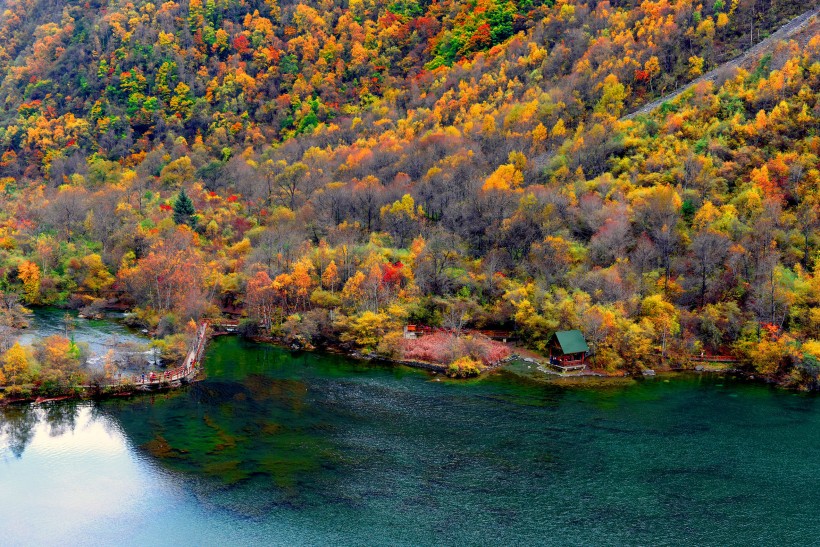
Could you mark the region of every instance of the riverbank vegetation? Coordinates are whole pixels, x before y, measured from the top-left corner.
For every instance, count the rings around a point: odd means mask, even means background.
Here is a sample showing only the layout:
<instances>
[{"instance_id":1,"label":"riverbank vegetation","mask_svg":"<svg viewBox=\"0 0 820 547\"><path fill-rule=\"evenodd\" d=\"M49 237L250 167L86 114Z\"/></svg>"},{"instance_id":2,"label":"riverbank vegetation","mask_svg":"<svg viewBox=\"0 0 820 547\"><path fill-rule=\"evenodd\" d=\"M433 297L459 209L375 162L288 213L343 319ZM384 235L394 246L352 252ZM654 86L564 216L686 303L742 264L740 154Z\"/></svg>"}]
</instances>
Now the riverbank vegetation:
<instances>
[{"instance_id":1,"label":"riverbank vegetation","mask_svg":"<svg viewBox=\"0 0 820 547\"><path fill-rule=\"evenodd\" d=\"M13 310L0 310L0 325L5 325L0 332L0 401L28 401L36 398L77 397L108 395L132 391L136 380L142 374L157 373L156 366L182 362L189 350L197 328L193 321L175 334L142 341L138 339L120 339L115 336L96 341L99 346L96 353L92 352L92 345L85 341L103 333L92 330L92 337L87 333L75 339L75 329L84 318L57 308L35 312L46 315L35 318L33 312L17 304ZM0 293L0 301L14 302L13 293ZM24 334L27 339L34 340L29 344L21 343ZM30 321L35 332L28 333ZM57 330L61 334L46 334ZM102 321L115 321L110 318Z\"/></svg>"},{"instance_id":2,"label":"riverbank vegetation","mask_svg":"<svg viewBox=\"0 0 820 547\"><path fill-rule=\"evenodd\" d=\"M0 276L25 305L60 304L93 310L114 304L134 309L133 322L162 335L179 336L192 318L242 315L241 331L307 346L334 342L403 360L421 354L467 370L491 362L498 350L470 330L504 330L539 352L555 330L580 328L589 342L593 367L611 372L687 364L691 356L734 356L753 371L814 387L820 355L820 279L816 272L818 210L820 45L813 25L800 42L783 43L750 71L739 70L724 82L703 84L655 113L624 122L619 116L734 55L809 5L793 1L693 3L689 1L629 2L373 2L285 4L247 1L92 3L92 9L58 1L50 9L23 0L10 2L0 30L9 39L0 52L3 80L0 86ZM404 339L407 323L442 327L456 337Z\"/></svg>"},{"instance_id":3,"label":"riverbank vegetation","mask_svg":"<svg viewBox=\"0 0 820 547\"><path fill-rule=\"evenodd\" d=\"M58 335L54 335L36 341L33 347L24 347L15 342L3 355L0 365L0 385L4 386L1 398L10 399L27 399L37 395L43 396L70 395L78 393L81 385L88 381L88 373L81 367L88 356L87 347L74 343L68 339ZM111 374L113 365L106 363L104 374Z\"/></svg>"}]
</instances>

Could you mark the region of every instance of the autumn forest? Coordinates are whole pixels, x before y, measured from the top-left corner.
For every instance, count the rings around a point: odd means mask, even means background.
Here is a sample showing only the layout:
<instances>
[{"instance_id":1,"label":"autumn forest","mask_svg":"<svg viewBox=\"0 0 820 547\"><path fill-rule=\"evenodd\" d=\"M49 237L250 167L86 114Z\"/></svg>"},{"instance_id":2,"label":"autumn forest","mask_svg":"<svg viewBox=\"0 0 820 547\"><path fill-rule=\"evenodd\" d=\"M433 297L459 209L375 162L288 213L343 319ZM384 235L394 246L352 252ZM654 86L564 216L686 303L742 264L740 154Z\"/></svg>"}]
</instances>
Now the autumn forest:
<instances>
[{"instance_id":1,"label":"autumn forest","mask_svg":"<svg viewBox=\"0 0 820 547\"><path fill-rule=\"evenodd\" d=\"M155 3L143 0L2 0L0 8L0 300L2 359L0 382L16 387L76 381L79 353L65 339L27 349L14 342L27 306L78 307L88 314L114 305L134 312L128 320L162 338L161 349L171 360L183 353L196 320L235 316L243 333L307 347L331 344L388 358L442 362L456 375L471 375L509 351L480 335L432 336L409 345L402 332L407 324L441 327L449 332L506 331L523 348L543 354L554 331L580 329L588 340L592 368L612 374L691 365L693 355L726 356L752 372L803 388L817 387L820 359L820 22L712 82L702 82L649 114L624 116L735 57L817 3L782 0L450 0L413 2L402 0L184 0Z\"/></svg>"}]
</instances>

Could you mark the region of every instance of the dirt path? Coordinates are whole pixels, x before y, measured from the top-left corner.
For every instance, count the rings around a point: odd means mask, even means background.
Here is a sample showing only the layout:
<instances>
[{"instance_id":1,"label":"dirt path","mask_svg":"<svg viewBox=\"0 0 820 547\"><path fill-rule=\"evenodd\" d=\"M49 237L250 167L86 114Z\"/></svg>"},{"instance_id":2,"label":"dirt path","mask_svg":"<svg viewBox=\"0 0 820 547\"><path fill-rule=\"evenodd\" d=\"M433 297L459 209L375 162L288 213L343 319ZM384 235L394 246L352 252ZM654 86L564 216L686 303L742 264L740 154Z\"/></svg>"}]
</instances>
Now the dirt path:
<instances>
[{"instance_id":1,"label":"dirt path","mask_svg":"<svg viewBox=\"0 0 820 547\"><path fill-rule=\"evenodd\" d=\"M779 42L793 37L805 29L820 12L820 6L806 12L796 17L781 27L767 38L745 51L737 57L721 65L683 86L675 91L645 105L637 110L624 116L622 120L631 119L638 115L648 113L659 107L664 103L673 100L694 86L705 81L715 81L722 75L730 75L732 70L744 66L747 62L756 60L758 55L773 49L775 45Z\"/></svg>"}]
</instances>

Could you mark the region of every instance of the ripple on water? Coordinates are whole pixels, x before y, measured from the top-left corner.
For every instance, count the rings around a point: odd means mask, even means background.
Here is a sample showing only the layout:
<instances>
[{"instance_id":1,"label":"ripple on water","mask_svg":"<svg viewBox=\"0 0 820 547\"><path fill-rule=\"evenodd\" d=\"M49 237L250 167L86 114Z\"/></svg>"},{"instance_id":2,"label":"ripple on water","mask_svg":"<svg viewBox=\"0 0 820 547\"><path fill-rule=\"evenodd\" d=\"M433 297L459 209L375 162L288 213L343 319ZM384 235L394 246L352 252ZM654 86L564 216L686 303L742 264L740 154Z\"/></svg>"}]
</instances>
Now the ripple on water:
<instances>
[{"instance_id":1,"label":"ripple on water","mask_svg":"<svg viewBox=\"0 0 820 547\"><path fill-rule=\"evenodd\" d=\"M9 543L49 543L94 528L96 542L240 544L280 543L285 544L673 544L795 543L819 530L812 511L820 502L814 483L820 467L820 409L818 401L732 380L676 377L666 381L627 382L602 389L557 386L502 373L474 383L430 382L427 374L372 367L330 356L298 356L266 346L247 346L237 340L219 339L209 347L206 382L175 393L94 404L75 403L1 411L0 434L0 524Z\"/></svg>"}]
</instances>

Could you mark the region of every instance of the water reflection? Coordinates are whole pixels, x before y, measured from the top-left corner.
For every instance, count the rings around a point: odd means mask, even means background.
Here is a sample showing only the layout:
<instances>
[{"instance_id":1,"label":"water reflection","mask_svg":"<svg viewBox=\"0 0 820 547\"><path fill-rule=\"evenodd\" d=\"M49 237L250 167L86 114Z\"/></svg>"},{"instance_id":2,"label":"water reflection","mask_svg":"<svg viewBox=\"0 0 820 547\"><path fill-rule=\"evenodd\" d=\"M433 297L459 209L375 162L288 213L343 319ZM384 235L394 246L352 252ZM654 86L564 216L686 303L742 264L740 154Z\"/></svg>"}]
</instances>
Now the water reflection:
<instances>
[{"instance_id":1,"label":"water reflection","mask_svg":"<svg viewBox=\"0 0 820 547\"><path fill-rule=\"evenodd\" d=\"M0 408L0 451L5 448L16 458L21 458L27 447L34 439L37 434L55 438L72 434L76 431L81 414L85 415L84 422L91 423L101 419L105 428L109 429L109 417L100 414L91 403L63 402L55 402L38 405L13 405ZM119 430L118 426L114 427L114 431Z\"/></svg>"},{"instance_id":2,"label":"water reflection","mask_svg":"<svg viewBox=\"0 0 820 547\"><path fill-rule=\"evenodd\" d=\"M0 449L5 445L10 453L19 459L33 438L36 425L40 422L40 418L32 408L27 406L12 406L0 409Z\"/></svg>"},{"instance_id":3,"label":"water reflection","mask_svg":"<svg viewBox=\"0 0 820 547\"><path fill-rule=\"evenodd\" d=\"M817 531L812 511L820 502L820 494L810 487L820 469L820 413L817 400L732 381L682 377L667 384L662 379L624 384L606 389L555 387L504 373L474 382L438 382L417 371L367 366L338 357L311 355L294 359L289 353L264 346L248 346L235 339L219 339L209 347L205 382L179 391L97 403L63 403L0 409L0 528L10 544L52 543L106 522L89 542L241 544L600 544L736 543L767 537L774 544L786 544Z\"/></svg>"},{"instance_id":4,"label":"water reflection","mask_svg":"<svg viewBox=\"0 0 820 547\"><path fill-rule=\"evenodd\" d=\"M119 423L134 446L163 467L199 479L195 491L210 503L250 517L265 514L278 504L303 503L309 482L322 467L332 465L333 456L328 437L320 433L323 418L306 400L308 388L306 383L291 379L275 378L259 374L252 374L240 382L217 378L194 385L184 391L143 397L129 401L113 401L99 405L104 412ZM257 498L256 503L237 503L234 499ZM221 495L211 496L214 488Z\"/></svg>"},{"instance_id":5,"label":"water reflection","mask_svg":"<svg viewBox=\"0 0 820 547\"><path fill-rule=\"evenodd\" d=\"M63 435L70 432L73 432L77 424L79 409L76 405L54 403L45 405L42 408L43 418L49 427L49 435L55 437Z\"/></svg>"}]
</instances>

